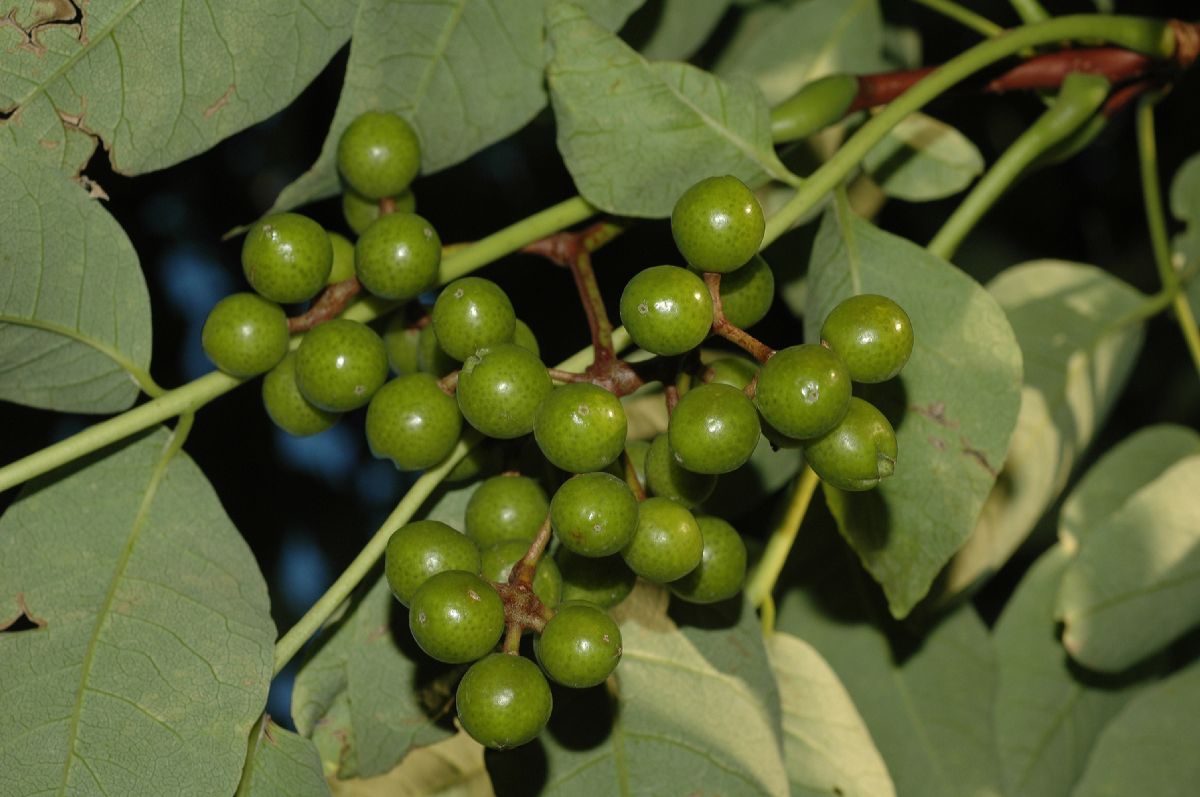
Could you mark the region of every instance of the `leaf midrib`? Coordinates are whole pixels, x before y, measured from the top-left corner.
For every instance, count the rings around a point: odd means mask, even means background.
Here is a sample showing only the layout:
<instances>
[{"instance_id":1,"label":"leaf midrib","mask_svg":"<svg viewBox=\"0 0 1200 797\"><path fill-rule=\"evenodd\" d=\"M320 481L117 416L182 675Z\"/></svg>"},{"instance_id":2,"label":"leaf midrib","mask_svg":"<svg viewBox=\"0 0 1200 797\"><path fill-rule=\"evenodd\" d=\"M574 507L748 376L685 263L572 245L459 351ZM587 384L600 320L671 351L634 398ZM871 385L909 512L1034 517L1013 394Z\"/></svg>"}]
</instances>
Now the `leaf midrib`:
<instances>
[{"instance_id":1,"label":"leaf midrib","mask_svg":"<svg viewBox=\"0 0 1200 797\"><path fill-rule=\"evenodd\" d=\"M137 376L144 373L144 369L139 366L117 349L105 342L63 325L31 318L26 318L4 314L0 314L0 325L5 323L32 328L66 337L91 348L107 357L137 381Z\"/></svg>"}]
</instances>

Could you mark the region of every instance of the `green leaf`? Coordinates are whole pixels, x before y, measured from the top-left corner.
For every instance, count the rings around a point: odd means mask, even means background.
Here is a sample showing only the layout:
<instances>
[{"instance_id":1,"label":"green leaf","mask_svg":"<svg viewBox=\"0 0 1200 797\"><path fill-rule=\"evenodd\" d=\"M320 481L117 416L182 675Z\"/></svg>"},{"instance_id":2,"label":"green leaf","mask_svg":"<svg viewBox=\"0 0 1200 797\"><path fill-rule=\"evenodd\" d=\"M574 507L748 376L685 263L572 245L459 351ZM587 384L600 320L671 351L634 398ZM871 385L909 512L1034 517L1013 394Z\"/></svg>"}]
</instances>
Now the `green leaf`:
<instances>
[{"instance_id":1,"label":"green leaf","mask_svg":"<svg viewBox=\"0 0 1200 797\"><path fill-rule=\"evenodd\" d=\"M1196 756L1197 742L1200 738L1200 664L1193 665L1145 690L1127 705L1108 725L1094 748L1084 775L1071 797L1122 797L1140 794L1162 797L1187 797L1195 793L1196 783L1200 781L1200 756Z\"/></svg>"},{"instance_id":2,"label":"green leaf","mask_svg":"<svg viewBox=\"0 0 1200 797\"><path fill-rule=\"evenodd\" d=\"M1060 545L1045 552L1025 575L1004 610L994 630L998 675L995 709L997 745L1005 781L1005 794L1027 797L1058 797L1067 793L1083 772L1091 747L1110 718L1133 696L1133 689L1116 686L1105 688L1091 679L1081 680L1072 670L1055 633L1054 605L1061 578L1071 558Z\"/></svg>"},{"instance_id":3,"label":"green leaf","mask_svg":"<svg viewBox=\"0 0 1200 797\"><path fill-rule=\"evenodd\" d=\"M1186 230L1175 237L1172 242L1173 264L1178 271L1193 273L1193 277L1186 288L1194 314L1200 307L1200 279L1196 279L1192 270L1200 266L1200 154L1195 154L1180 167L1173 178L1170 194L1170 205L1173 216L1187 225Z\"/></svg>"},{"instance_id":4,"label":"green leaf","mask_svg":"<svg viewBox=\"0 0 1200 797\"><path fill-rule=\"evenodd\" d=\"M651 60L685 60L691 57L711 35L731 4L731 0L663 0L656 25L650 37L640 49L644 57Z\"/></svg>"},{"instance_id":5,"label":"green leaf","mask_svg":"<svg viewBox=\"0 0 1200 797\"><path fill-rule=\"evenodd\" d=\"M818 340L821 323L836 304L852 294L873 293L889 296L907 310L916 336L913 354L898 380L861 393L888 414L896 429L899 452L895 474L871 492L847 493L826 487L826 498L842 532L886 593L892 614L902 618L925 595L938 572L969 537L1006 452L1020 405L1021 353L1009 323L995 300L966 274L910 242L880 230L852 213L841 199L826 212L813 249L808 278L808 306L805 315L805 339Z\"/></svg>"},{"instance_id":6,"label":"green leaf","mask_svg":"<svg viewBox=\"0 0 1200 797\"><path fill-rule=\"evenodd\" d=\"M783 720L785 760L793 797L837 794L846 797L890 797L896 793L885 765L861 717L837 676L817 651L804 641L785 633L775 633L767 639L767 651L779 688Z\"/></svg>"},{"instance_id":7,"label":"green leaf","mask_svg":"<svg viewBox=\"0 0 1200 797\"><path fill-rule=\"evenodd\" d=\"M204 476L167 431L160 429L29 485L0 520L0 627L6 627L23 613L39 628L0 634L0 672L4 672L0 703L0 770L9 793L161 795L168 781L174 794L233 794L240 777L250 730L262 712L271 675L275 629L270 617L266 586L251 553Z\"/></svg>"},{"instance_id":8,"label":"green leaf","mask_svg":"<svg viewBox=\"0 0 1200 797\"><path fill-rule=\"evenodd\" d=\"M312 742L276 724L267 717L254 729L244 775L235 797L328 797L331 793L322 773L321 761Z\"/></svg>"},{"instance_id":9,"label":"green leaf","mask_svg":"<svg viewBox=\"0 0 1200 797\"><path fill-rule=\"evenodd\" d=\"M412 750L399 765L384 775L363 779L335 780L331 783L334 797L495 797L484 763L484 748L463 731L441 742Z\"/></svg>"},{"instance_id":10,"label":"green leaf","mask_svg":"<svg viewBox=\"0 0 1200 797\"><path fill-rule=\"evenodd\" d=\"M335 774L340 777L370 777L390 771L412 747L429 744L448 737L452 733L436 724L435 715L448 705L452 684L446 679L449 669L434 663L417 648L408 630L407 611L392 595L382 575L338 623L319 638L317 652L305 662L295 680L292 701L293 718L300 733L313 738L325 761L336 760Z\"/></svg>"},{"instance_id":11,"label":"green leaf","mask_svg":"<svg viewBox=\"0 0 1200 797\"><path fill-rule=\"evenodd\" d=\"M769 111L759 92L746 81L723 81L691 65L668 62L650 63L571 3L555 2L548 11L548 42L552 52L546 72L558 127L558 148L582 196L608 212L641 217L668 217L678 197L696 181L714 174L733 174L748 183L758 182L764 174L785 181L795 181L776 157L771 140Z\"/></svg>"},{"instance_id":12,"label":"green leaf","mask_svg":"<svg viewBox=\"0 0 1200 797\"><path fill-rule=\"evenodd\" d=\"M722 76L740 76L753 79L771 104L779 103L816 78L836 72L865 73L886 69L887 65L883 58L883 24L877 0L808 0L788 5L764 4L747 12L714 70Z\"/></svg>"},{"instance_id":13,"label":"green leaf","mask_svg":"<svg viewBox=\"0 0 1200 797\"><path fill-rule=\"evenodd\" d=\"M0 223L5 231L0 253L0 376L0 399L56 411L98 413L115 412L131 407L140 390L130 373L145 375L151 356L150 300L136 254L123 230L101 205L67 177L29 158L0 158Z\"/></svg>"},{"instance_id":14,"label":"green leaf","mask_svg":"<svg viewBox=\"0 0 1200 797\"><path fill-rule=\"evenodd\" d=\"M115 171L131 175L164 168L199 153L239 131L274 114L299 94L348 40L355 1L331 0L315 4L289 0L266 5L246 2L193 4L123 0L103 3L25 3L6 20L5 69L0 72L0 110L13 115L0 123L0 147L39 159L72 175L82 169L98 142L103 144Z\"/></svg>"},{"instance_id":15,"label":"green leaf","mask_svg":"<svg viewBox=\"0 0 1200 797\"><path fill-rule=\"evenodd\" d=\"M984 170L984 160L974 144L954 128L938 120L918 112L909 115L888 133L886 137L872 148L863 159L863 167L890 197L915 202L929 201L944 198L962 191Z\"/></svg>"},{"instance_id":16,"label":"green leaf","mask_svg":"<svg viewBox=\"0 0 1200 797\"><path fill-rule=\"evenodd\" d=\"M1122 671L1163 647L1200 622L1200 453L1176 461L1083 534L1082 547L1064 574L1055 615L1064 623L1063 644L1075 660L1088 667L1104 671ZM1119 449L1109 456L1119 456Z\"/></svg>"},{"instance_id":17,"label":"green leaf","mask_svg":"<svg viewBox=\"0 0 1200 797\"><path fill-rule=\"evenodd\" d=\"M941 597L956 595L997 571L1023 542L1048 507L1060 496L1073 467L1103 424L1124 387L1140 350L1144 331L1140 324L1115 328L1112 323L1141 304L1141 294L1104 271L1091 266L1060 261L1037 261L1008 268L986 286L1007 314L1022 350L1025 374L1020 413L1000 478L989 496L973 535L948 566L941 584Z\"/></svg>"}]
</instances>

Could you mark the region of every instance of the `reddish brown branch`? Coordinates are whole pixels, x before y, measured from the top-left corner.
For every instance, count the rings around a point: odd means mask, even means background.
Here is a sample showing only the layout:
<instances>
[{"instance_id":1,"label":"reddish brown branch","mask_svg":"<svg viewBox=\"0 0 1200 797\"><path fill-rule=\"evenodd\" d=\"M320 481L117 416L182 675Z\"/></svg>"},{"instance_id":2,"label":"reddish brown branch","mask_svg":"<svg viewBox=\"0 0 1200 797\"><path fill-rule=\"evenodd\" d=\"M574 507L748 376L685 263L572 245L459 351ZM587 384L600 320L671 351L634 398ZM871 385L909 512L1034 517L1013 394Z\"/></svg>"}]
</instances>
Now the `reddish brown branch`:
<instances>
[{"instance_id":1,"label":"reddish brown branch","mask_svg":"<svg viewBox=\"0 0 1200 797\"><path fill-rule=\"evenodd\" d=\"M548 514L525 555L513 568L510 574L509 583L515 586L531 587L538 562L550 540L552 532L551 517Z\"/></svg>"},{"instance_id":2,"label":"reddish brown branch","mask_svg":"<svg viewBox=\"0 0 1200 797\"><path fill-rule=\"evenodd\" d=\"M288 319L288 328L290 333L303 332L337 316L343 311L350 300L360 292L361 285L355 276L346 280L327 286L314 304L304 314Z\"/></svg>"},{"instance_id":3,"label":"reddish brown branch","mask_svg":"<svg viewBox=\"0 0 1200 797\"><path fill-rule=\"evenodd\" d=\"M548 368L547 370L550 376L553 380L566 383L577 382L591 382L592 378L587 374L570 372L554 368Z\"/></svg>"},{"instance_id":4,"label":"reddish brown branch","mask_svg":"<svg viewBox=\"0 0 1200 797\"><path fill-rule=\"evenodd\" d=\"M384 197L379 200L380 215L388 215L394 213L396 209L396 202L394 197Z\"/></svg>"},{"instance_id":5,"label":"reddish brown branch","mask_svg":"<svg viewBox=\"0 0 1200 797\"><path fill-rule=\"evenodd\" d=\"M717 273L704 273L704 280L712 299L713 307L713 315L712 332L735 344L753 356L761 364L774 355L775 350L745 331L729 322L725 316L720 295L720 287L721 275Z\"/></svg>"},{"instance_id":6,"label":"reddish brown branch","mask_svg":"<svg viewBox=\"0 0 1200 797\"><path fill-rule=\"evenodd\" d=\"M455 370L438 380L438 387L445 393L451 396L455 395L460 375L460 370Z\"/></svg>"}]
</instances>

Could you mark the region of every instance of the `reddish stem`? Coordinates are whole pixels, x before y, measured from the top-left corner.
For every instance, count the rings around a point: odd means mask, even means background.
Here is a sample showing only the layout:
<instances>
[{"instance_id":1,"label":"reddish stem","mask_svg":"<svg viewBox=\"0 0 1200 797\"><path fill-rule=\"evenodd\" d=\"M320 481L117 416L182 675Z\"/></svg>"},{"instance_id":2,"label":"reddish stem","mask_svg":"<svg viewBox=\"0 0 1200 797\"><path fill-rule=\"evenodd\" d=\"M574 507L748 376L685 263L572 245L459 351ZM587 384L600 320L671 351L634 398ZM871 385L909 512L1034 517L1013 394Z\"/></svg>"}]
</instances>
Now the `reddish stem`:
<instances>
[{"instance_id":1,"label":"reddish stem","mask_svg":"<svg viewBox=\"0 0 1200 797\"><path fill-rule=\"evenodd\" d=\"M729 322L724 313L720 293L721 274L717 273L704 273L704 280L712 299L713 307L713 316L712 331L716 334L737 345L750 354L761 363L765 361L775 354L775 350L745 331Z\"/></svg>"},{"instance_id":2,"label":"reddish stem","mask_svg":"<svg viewBox=\"0 0 1200 797\"><path fill-rule=\"evenodd\" d=\"M645 501L647 497L645 490L640 480L637 475L636 469L632 457L627 448L623 453L623 459L625 479L631 490L639 502Z\"/></svg>"},{"instance_id":3,"label":"reddish stem","mask_svg":"<svg viewBox=\"0 0 1200 797\"><path fill-rule=\"evenodd\" d=\"M288 328L290 333L307 331L318 325L339 315L350 301L361 291L361 285L355 276L346 280L327 286L314 304L304 314L288 319Z\"/></svg>"},{"instance_id":4,"label":"reddish stem","mask_svg":"<svg viewBox=\"0 0 1200 797\"><path fill-rule=\"evenodd\" d=\"M438 387L448 395L453 396L456 392L460 374L460 370L455 370L445 376L438 381Z\"/></svg>"},{"instance_id":5,"label":"reddish stem","mask_svg":"<svg viewBox=\"0 0 1200 797\"><path fill-rule=\"evenodd\" d=\"M554 368L548 368L547 370L552 379L557 381L566 383L575 382L591 382L592 378L587 374L570 372Z\"/></svg>"},{"instance_id":6,"label":"reddish stem","mask_svg":"<svg viewBox=\"0 0 1200 797\"><path fill-rule=\"evenodd\" d=\"M380 215L386 215L394 213L396 209L396 202L394 197L384 197L379 200Z\"/></svg>"},{"instance_id":7,"label":"reddish stem","mask_svg":"<svg viewBox=\"0 0 1200 797\"><path fill-rule=\"evenodd\" d=\"M509 583L514 586L520 586L531 587L538 562L551 538L552 531L551 518L548 514L524 557L514 566L510 574Z\"/></svg>"},{"instance_id":8,"label":"reddish stem","mask_svg":"<svg viewBox=\"0 0 1200 797\"><path fill-rule=\"evenodd\" d=\"M680 392L677 386L673 384L666 384L664 387L664 393L668 417L672 414L680 399Z\"/></svg>"}]
</instances>

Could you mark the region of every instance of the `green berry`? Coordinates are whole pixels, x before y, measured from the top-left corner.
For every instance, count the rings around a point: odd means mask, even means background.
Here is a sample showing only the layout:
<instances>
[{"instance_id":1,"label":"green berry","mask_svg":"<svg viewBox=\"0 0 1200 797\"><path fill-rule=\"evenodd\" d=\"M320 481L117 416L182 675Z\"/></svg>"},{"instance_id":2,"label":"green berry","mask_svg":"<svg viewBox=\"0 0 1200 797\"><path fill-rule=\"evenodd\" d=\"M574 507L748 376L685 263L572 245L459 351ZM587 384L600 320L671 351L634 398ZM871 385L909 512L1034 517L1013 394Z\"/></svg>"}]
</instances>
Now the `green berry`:
<instances>
[{"instance_id":1,"label":"green berry","mask_svg":"<svg viewBox=\"0 0 1200 797\"><path fill-rule=\"evenodd\" d=\"M209 359L221 370L235 377L250 377L269 371L283 359L288 350L289 334L286 315L278 305L251 292L228 295L216 304L205 321L202 332L202 346Z\"/></svg>"},{"instance_id":2,"label":"green berry","mask_svg":"<svg viewBox=\"0 0 1200 797\"><path fill-rule=\"evenodd\" d=\"M534 435L538 445L545 456L555 466L567 471L578 473L602 470L620 456L624 447L627 428L626 416L619 400L611 393L591 383L577 382L554 389L543 401L535 416Z\"/></svg>"},{"instance_id":3,"label":"green berry","mask_svg":"<svg viewBox=\"0 0 1200 797\"><path fill-rule=\"evenodd\" d=\"M741 536L730 524L720 518L709 516L697 517L704 543L701 562L693 571L668 585L672 592L688 602L703 604L714 603L731 598L742 589L745 579L747 560L747 551Z\"/></svg>"},{"instance_id":4,"label":"green berry","mask_svg":"<svg viewBox=\"0 0 1200 797\"><path fill-rule=\"evenodd\" d=\"M536 354L514 343L502 343L479 349L465 360L460 371L456 398L463 415L472 426L486 436L501 439L512 439L532 432L538 407L554 387L546 368Z\"/></svg>"},{"instance_id":5,"label":"green berry","mask_svg":"<svg viewBox=\"0 0 1200 797\"><path fill-rule=\"evenodd\" d=\"M474 542L446 524L431 520L411 522L391 534L386 548L385 573L392 592L401 604L409 606L415 593L430 577L445 571L463 571L477 574L481 568L481 554Z\"/></svg>"},{"instance_id":6,"label":"green berry","mask_svg":"<svg viewBox=\"0 0 1200 797\"><path fill-rule=\"evenodd\" d=\"M497 583L508 583L513 567L525 556L530 546L529 542L510 540L493 545L483 550L481 562L481 574L485 579ZM555 561L548 557L542 557L536 566L532 586L533 592L544 605L553 608L559 604L563 585L562 576Z\"/></svg>"},{"instance_id":7,"label":"green berry","mask_svg":"<svg viewBox=\"0 0 1200 797\"><path fill-rule=\"evenodd\" d=\"M515 326L512 341L513 343L526 349L535 355L540 357L540 347L535 335L530 328L525 322L518 318L515 322Z\"/></svg>"},{"instance_id":8,"label":"green berry","mask_svg":"<svg viewBox=\"0 0 1200 797\"><path fill-rule=\"evenodd\" d=\"M390 316L382 338L391 370L398 375L418 372L418 345L421 329L413 326L405 313L397 312Z\"/></svg>"},{"instance_id":9,"label":"green berry","mask_svg":"<svg viewBox=\"0 0 1200 797\"><path fill-rule=\"evenodd\" d=\"M370 450L375 457L391 459L399 470L415 470L428 468L441 462L455 447L461 434L462 418L455 400L441 389L436 378L429 374L417 373L397 377L381 387L370 400L366 416L365 431Z\"/></svg>"},{"instance_id":10,"label":"green berry","mask_svg":"<svg viewBox=\"0 0 1200 797\"><path fill-rule=\"evenodd\" d=\"M432 310L432 320L441 346L446 353L463 362L480 348L511 341L515 330L515 314L509 297L499 286L489 280L477 277L465 277L448 284L439 295Z\"/></svg>"},{"instance_id":11,"label":"green berry","mask_svg":"<svg viewBox=\"0 0 1200 797\"><path fill-rule=\"evenodd\" d=\"M634 342L643 349L659 355L676 355L689 351L699 345L708 336L713 320L713 307L711 297L705 284L697 275L686 269L673 266L655 266L639 272L627 284L620 299L620 317Z\"/></svg>"},{"instance_id":12,"label":"green berry","mask_svg":"<svg viewBox=\"0 0 1200 797\"><path fill-rule=\"evenodd\" d=\"M576 475L564 483L556 492L551 501L550 512L553 528L561 544L576 553L590 557L608 556L619 552L631 539L637 527L638 507L637 499L625 481L602 471Z\"/></svg>"},{"instance_id":13,"label":"green berry","mask_svg":"<svg viewBox=\"0 0 1200 797\"><path fill-rule=\"evenodd\" d=\"M690 509L695 508L709 497L716 487L717 479L716 475L700 474L687 470L679 463L670 447L668 434L664 433L655 438L648 449L645 462L646 484L649 491L654 495L670 499Z\"/></svg>"},{"instance_id":14,"label":"green berry","mask_svg":"<svg viewBox=\"0 0 1200 797\"><path fill-rule=\"evenodd\" d=\"M503 452L498 446L490 445L485 441L472 447L467 453L451 470L445 477L446 483L459 483L467 481L474 481L482 475L489 474L499 469L503 458Z\"/></svg>"},{"instance_id":15,"label":"green berry","mask_svg":"<svg viewBox=\"0 0 1200 797\"><path fill-rule=\"evenodd\" d=\"M693 388L682 396L671 415L668 430L670 446L678 462L689 471L705 474L720 474L735 470L746 462L757 446L760 434L758 414L753 404L743 391L729 385L710 383Z\"/></svg>"},{"instance_id":16,"label":"green berry","mask_svg":"<svg viewBox=\"0 0 1200 797\"><path fill-rule=\"evenodd\" d=\"M713 361L706 366L708 374L707 381L711 383L726 384L743 391L758 374L759 368L758 363L743 357L722 357Z\"/></svg>"},{"instance_id":17,"label":"green berry","mask_svg":"<svg viewBox=\"0 0 1200 797\"><path fill-rule=\"evenodd\" d=\"M653 497L640 503L637 531L621 554L630 569L647 580L662 583L673 581L687 574L700 563L703 550L703 538L698 524L691 512L681 505L665 498Z\"/></svg>"},{"instance_id":18,"label":"green berry","mask_svg":"<svg viewBox=\"0 0 1200 797\"><path fill-rule=\"evenodd\" d=\"M406 301L415 297L435 283L441 258L441 241L433 226L422 217L411 213L394 213L381 217L362 234L355 247L355 267L357 275L364 288L372 294L386 299Z\"/></svg>"},{"instance_id":19,"label":"green berry","mask_svg":"<svg viewBox=\"0 0 1200 797\"><path fill-rule=\"evenodd\" d=\"M355 276L354 255L354 244L339 233L328 233L332 248L333 256L332 266L326 283L330 285L342 282Z\"/></svg>"},{"instance_id":20,"label":"green berry","mask_svg":"<svg viewBox=\"0 0 1200 797\"><path fill-rule=\"evenodd\" d=\"M733 325L743 329L753 326L765 317L774 300L775 284L772 270L761 256L755 255L747 264L733 272L723 275L720 285L720 293L723 311L727 320Z\"/></svg>"},{"instance_id":21,"label":"green berry","mask_svg":"<svg viewBox=\"0 0 1200 797\"><path fill-rule=\"evenodd\" d=\"M765 232L765 219L762 208L751 190L736 177L726 175L704 179L690 187L677 201L671 216L671 227L677 246L689 264L701 271L725 273L738 269L757 253Z\"/></svg>"},{"instance_id":22,"label":"green berry","mask_svg":"<svg viewBox=\"0 0 1200 797\"><path fill-rule=\"evenodd\" d=\"M262 396L265 410L274 423L288 433L297 436L309 436L329 429L336 423L340 415L323 410L311 404L301 393L296 381L296 362L295 353L288 353L280 363L265 375L262 385Z\"/></svg>"},{"instance_id":23,"label":"green berry","mask_svg":"<svg viewBox=\"0 0 1200 797\"><path fill-rule=\"evenodd\" d=\"M342 196L342 208L344 217L351 230L357 235L361 235L381 214L380 201L368 199L347 187ZM411 189L406 189L393 198L395 205L395 212L408 213L414 212L416 208L416 201L415 196Z\"/></svg>"},{"instance_id":24,"label":"green berry","mask_svg":"<svg viewBox=\"0 0 1200 797\"><path fill-rule=\"evenodd\" d=\"M410 630L421 649L435 659L448 663L464 663L474 661L488 654L496 645L504 631L505 617L503 601L493 586L472 571L448 570L436 574L425 580L412 596L409 617Z\"/></svg>"},{"instance_id":25,"label":"green berry","mask_svg":"<svg viewBox=\"0 0 1200 797\"><path fill-rule=\"evenodd\" d=\"M388 371L387 355L382 340L373 330L358 322L342 319L333 319L317 326L307 332L297 351L297 381L301 391L308 400L320 408L337 412L349 411L365 405L386 380Z\"/></svg>"},{"instance_id":26,"label":"green berry","mask_svg":"<svg viewBox=\"0 0 1200 797\"><path fill-rule=\"evenodd\" d=\"M467 535L484 548L506 541L519 541L527 544L535 538L549 511L549 504L545 491L536 481L528 477L500 475L486 479L472 494L465 511L465 528Z\"/></svg>"},{"instance_id":27,"label":"green berry","mask_svg":"<svg viewBox=\"0 0 1200 797\"><path fill-rule=\"evenodd\" d=\"M826 76L805 84L797 93L771 110L771 129L772 137L776 143L791 142L805 138L842 119L859 92L859 80L855 75L840 73Z\"/></svg>"},{"instance_id":28,"label":"green berry","mask_svg":"<svg viewBox=\"0 0 1200 797\"><path fill-rule=\"evenodd\" d=\"M409 186L420 168L420 147L416 134L406 121L395 113L367 112L355 119L343 132L339 140L337 158L339 171L351 188L365 198L374 200L399 194Z\"/></svg>"},{"instance_id":29,"label":"green berry","mask_svg":"<svg viewBox=\"0 0 1200 797\"><path fill-rule=\"evenodd\" d=\"M552 696L548 683L535 663L524 657L502 653L494 653L472 665L460 682L456 694L456 707L459 720L469 735L484 746L494 749L509 749L529 742L539 734L548 722L552 709Z\"/></svg>"},{"instance_id":30,"label":"green berry","mask_svg":"<svg viewBox=\"0 0 1200 797\"><path fill-rule=\"evenodd\" d=\"M458 369L461 363L449 355L441 348L432 323L421 328L418 336L417 357L418 369L440 378Z\"/></svg>"},{"instance_id":31,"label":"green berry","mask_svg":"<svg viewBox=\"0 0 1200 797\"><path fill-rule=\"evenodd\" d=\"M870 294L851 296L837 305L825 320L821 330L821 341L842 358L852 380L861 383L876 383L886 381L898 375L912 353L914 338L911 322L905 311L895 302L887 297Z\"/></svg>"},{"instance_id":32,"label":"green berry","mask_svg":"<svg viewBox=\"0 0 1200 797\"><path fill-rule=\"evenodd\" d=\"M583 557L573 553L564 547L560 547L555 556L563 580L562 601L585 601L604 608L610 608L622 602L632 591L636 582L636 576L620 556L613 556L597 558Z\"/></svg>"},{"instance_id":33,"label":"green berry","mask_svg":"<svg viewBox=\"0 0 1200 797\"><path fill-rule=\"evenodd\" d=\"M782 435L801 439L819 436L833 428L845 416L851 394L851 382L845 365L837 354L817 344L802 344L778 351L761 367L754 400L764 420Z\"/></svg>"},{"instance_id":34,"label":"green berry","mask_svg":"<svg viewBox=\"0 0 1200 797\"><path fill-rule=\"evenodd\" d=\"M621 658L622 642L619 627L609 614L599 607L587 603L573 602L560 605L552 619L548 621L539 637L534 642L535 655L548 676L557 683L574 688L586 688L600 684L614 671Z\"/></svg>"},{"instance_id":35,"label":"green berry","mask_svg":"<svg viewBox=\"0 0 1200 797\"><path fill-rule=\"evenodd\" d=\"M246 234L241 254L244 275L255 291L269 300L282 303L302 302L311 298L326 285L333 263L333 251L329 236L323 228L313 220L295 213L282 213L269 216L255 223Z\"/></svg>"},{"instance_id":36,"label":"green berry","mask_svg":"<svg viewBox=\"0 0 1200 797\"><path fill-rule=\"evenodd\" d=\"M826 483L845 491L865 491L876 487L881 480L893 474L897 453L897 443L894 431L887 419L875 406L854 396L843 420L825 435L805 443L805 457L808 464Z\"/></svg>"}]
</instances>

